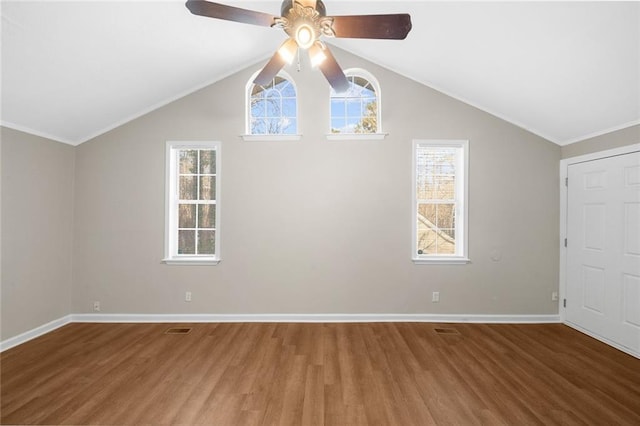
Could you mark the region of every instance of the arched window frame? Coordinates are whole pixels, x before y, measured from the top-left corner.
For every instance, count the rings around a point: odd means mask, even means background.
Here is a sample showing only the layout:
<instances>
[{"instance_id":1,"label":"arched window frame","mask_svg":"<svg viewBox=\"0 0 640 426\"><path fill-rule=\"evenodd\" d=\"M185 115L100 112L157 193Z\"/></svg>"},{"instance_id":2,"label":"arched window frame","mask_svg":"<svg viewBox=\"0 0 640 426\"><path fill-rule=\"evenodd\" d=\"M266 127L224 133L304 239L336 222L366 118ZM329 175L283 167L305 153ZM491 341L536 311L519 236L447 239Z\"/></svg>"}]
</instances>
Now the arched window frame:
<instances>
[{"instance_id":1,"label":"arched window frame","mask_svg":"<svg viewBox=\"0 0 640 426\"><path fill-rule=\"evenodd\" d=\"M333 89L330 89L329 106L329 132L326 139L333 140L373 140L384 139L387 134L382 132L382 94L379 82L371 72L361 68L351 68L344 71L345 75L351 83L354 77L358 77L367 81L375 93L376 97L376 120L377 128L375 132L371 133L333 133L332 126L333 117L332 102L336 97L340 98L341 96L337 95Z\"/></svg>"},{"instance_id":2,"label":"arched window frame","mask_svg":"<svg viewBox=\"0 0 640 426\"><path fill-rule=\"evenodd\" d=\"M259 70L251 76L245 88L245 134L241 136L246 141L275 141L300 140L300 126L298 89L296 83L290 75L284 71L280 71L276 76L289 82L295 91L296 106L295 110L296 130L295 134L276 133L262 134L253 134L251 129L252 121L252 116L251 105L253 88L255 87L254 80L261 70Z\"/></svg>"}]
</instances>

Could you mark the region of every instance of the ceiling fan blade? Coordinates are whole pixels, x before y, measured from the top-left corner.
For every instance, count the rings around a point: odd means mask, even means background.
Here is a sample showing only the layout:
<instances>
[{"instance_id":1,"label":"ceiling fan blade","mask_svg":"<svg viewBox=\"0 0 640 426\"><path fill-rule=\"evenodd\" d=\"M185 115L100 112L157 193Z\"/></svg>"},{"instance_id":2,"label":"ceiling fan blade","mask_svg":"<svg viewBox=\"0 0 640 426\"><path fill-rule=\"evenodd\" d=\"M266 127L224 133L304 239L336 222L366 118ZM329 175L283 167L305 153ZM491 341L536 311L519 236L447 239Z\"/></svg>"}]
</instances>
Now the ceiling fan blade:
<instances>
[{"instance_id":1,"label":"ceiling fan blade","mask_svg":"<svg viewBox=\"0 0 640 426\"><path fill-rule=\"evenodd\" d=\"M284 66L286 62L277 50L276 52L254 80L254 84L263 86L267 86L271 83L273 79Z\"/></svg>"},{"instance_id":2,"label":"ceiling fan blade","mask_svg":"<svg viewBox=\"0 0 640 426\"><path fill-rule=\"evenodd\" d=\"M186 5L190 12L196 15L243 23L270 27L273 25L275 17L269 14L251 10L234 7L218 3L201 0L187 0Z\"/></svg>"},{"instance_id":3,"label":"ceiling fan blade","mask_svg":"<svg viewBox=\"0 0 640 426\"><path fill-rule=\"evenodd\" d=\"M411 18L409 14L389 14L385 15L367 15L333 16L333 28L336 37L345 38L389 39L405 39L412 27Z\"/></svg>"},{"instance_id":4,"label":"ceiling fan blade","mask_svg":"<svg viewBox=\"0 0 640 426\"><path fill-rule=\"evenodd\" d=\"M323 51L327 58L319 65L321 71L332 87L337 93L341 93L347 91L350 85L348 80L343 71L328 48Z\"/></svg>"}]
</instances>

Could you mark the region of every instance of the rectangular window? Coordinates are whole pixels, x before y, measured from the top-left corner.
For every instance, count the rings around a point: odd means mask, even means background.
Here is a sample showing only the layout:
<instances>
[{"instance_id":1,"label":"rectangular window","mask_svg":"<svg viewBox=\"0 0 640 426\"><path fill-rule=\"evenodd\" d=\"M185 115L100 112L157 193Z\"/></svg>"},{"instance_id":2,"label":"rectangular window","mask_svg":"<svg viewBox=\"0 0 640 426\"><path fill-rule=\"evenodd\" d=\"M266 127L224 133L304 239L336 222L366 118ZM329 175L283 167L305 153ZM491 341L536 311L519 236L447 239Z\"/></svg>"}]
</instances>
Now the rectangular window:
<instances>
[{"instance_id":1,"label":"rectangular window","mask_svg":"<svg viewBox=\"0 0 640 426\"><path fill-rule=\"evenodd\" d=\"M220 142L167 142L166 195L165 263L200 264L214 265L220 261L220 235L219 231L220 213Z\"/></svg>"},{"instance_id":2,"label":"rectangular window","mask_svg":"<svg viewBox=\"0 0 640 426\"><path fill-rule=\"evenodd\" d=\"M448 140L415 140L413 144L413 259L414 263L468 263L468 219L467 215L468 185L468 141Z\"/></svg>"}]
</instances>

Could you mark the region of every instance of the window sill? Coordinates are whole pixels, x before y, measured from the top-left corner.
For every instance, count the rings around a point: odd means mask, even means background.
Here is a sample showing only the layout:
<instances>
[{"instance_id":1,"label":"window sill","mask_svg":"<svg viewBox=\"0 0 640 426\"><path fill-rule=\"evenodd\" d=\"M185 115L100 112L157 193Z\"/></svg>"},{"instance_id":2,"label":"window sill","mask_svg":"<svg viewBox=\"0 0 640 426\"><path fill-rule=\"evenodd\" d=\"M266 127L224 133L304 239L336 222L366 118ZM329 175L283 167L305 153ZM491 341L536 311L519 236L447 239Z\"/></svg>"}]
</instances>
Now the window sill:
<instances>
[{"instance_id":1,"label":"window sill","mask_svg":"<svg viewBox=\"0 0 640 426\"><path fill-rule=\"evenodd\" d=\"M334 134L327 134L326 136L327 140L381 140L385 139L388 133L378 133L356 134L345 134L338 133Z\"/></svg>"},{"instance_id":2,"label":"window sill","mask_svg":"<svg viewBox=\"0 0 640 426\"><path fill-rule=\"evenodd\" d=\"M471 262L469 258L463 257L435 257L431 258L413 258L412 260L414 264L419 265L455 264L467 264Z\"/></svg>"},{"instance_id":3,"label":"window sill","mask_svg":"<svg viewBox=\"0 0 640 426\"><path fill-rule=\"evenodd\" d=\"M245 141L270 141L274 142L287 141L299 141L303 135L250 135L246 134L239 136Z\"/></svg>"},{"instance_id":4,"label":"window sill","mask_svg":"<svg viewBox=\"0 0 640 426\"><path fill-rule=\"evenodd\" d=\"M219 259L203 257L183 257L179 258L167 258L162 260L162 263L169 265L183 265L206 266L215 266L219 264L221 260Z\"/></svg>"}]
</instances>

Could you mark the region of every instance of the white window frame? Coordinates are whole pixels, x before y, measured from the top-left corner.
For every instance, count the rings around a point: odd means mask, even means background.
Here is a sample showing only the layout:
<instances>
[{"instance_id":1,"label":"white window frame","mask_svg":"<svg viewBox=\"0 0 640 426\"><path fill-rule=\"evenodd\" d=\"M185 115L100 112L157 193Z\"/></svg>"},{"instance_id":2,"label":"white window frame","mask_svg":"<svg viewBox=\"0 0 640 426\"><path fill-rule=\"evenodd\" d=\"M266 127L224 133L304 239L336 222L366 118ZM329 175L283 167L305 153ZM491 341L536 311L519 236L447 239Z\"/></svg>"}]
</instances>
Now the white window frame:
<instances>
[{"instance_id":1,"label":"white window frame","mask_svg":"<svg viewBox=\"0 0 640 426\"><path fill-rule=\"evenodd\" d=\"M330 87L329 106L329 132L326 136L327 140L382 140L389 134L382 131L382 94L379 82L372 73L362 68L349 68L344 71L345 77L360 77L367 80L373 87L376 95L377 109L377 117L376 115L377 128L375 133L331 133L331 121L332 117L331 112L331 107L332 95L336 92Z\"/></svg>"},{"instance_id":2,"label":"white window frame","mask_svg":"<svg viewBox=\"0 0 640 426\"><path fill-rule=\"evenodd\" d=\"M301 125L301 121L299 111L300 107L299 90L293 78L289 74L282 70L278 72L276 76L287 80L293 87L296 93L296 134L251 134L251 101L255 78L257 77L261 70L257 70L248 81L245 87L245 134L241 135L241 136L244 141L298 141L302 138L300 133Z\"/></svg>"},{"instance_id":3,"label":"white window frame","mask_svg":"<svg viewBox=\"0 0 640 426\"><path fill-rule=\"evenodd\" d=\"M468 254L468 196L469 156L469 140L413 140L412 161L412 259L415 264L465 264L470 262ZM417 245L418 223L417 174L417 151L418 147L437 147L456 148L456 196L455 200L456 206L456 253L452 255L419 255Z\"/></svg>"},{"instance_id":4,"label":"white window frame","mask_svg":"<svg viewBox=\"0 0 640 426\"><path fill-rule=\"evenodd\" d=\"M221 191L221 142L215 141L169 141L166 145L166 169L165 174L166 178L165 189L165 255L162 263L173 265L217 265L221 260L220 251ZM200 150L216 150L216 192L215 255L182 255L178 254L178 157L178 151L187 149Z\"/></svg>"}]
</instances>

